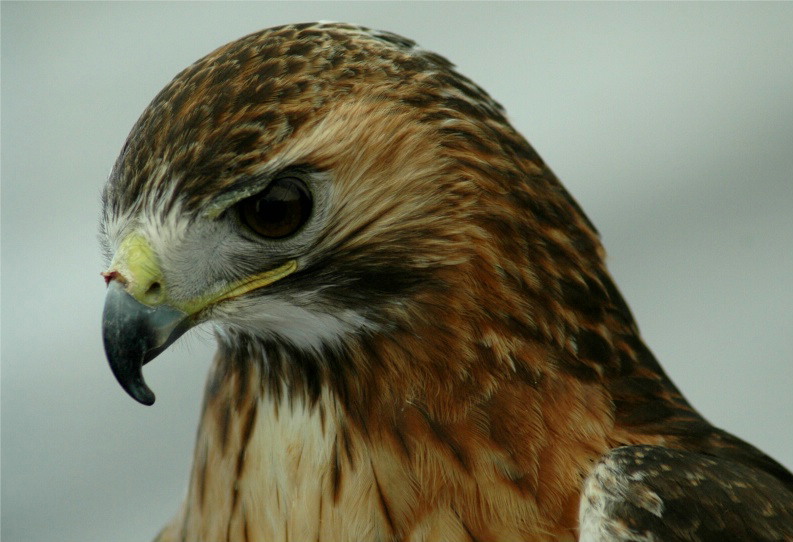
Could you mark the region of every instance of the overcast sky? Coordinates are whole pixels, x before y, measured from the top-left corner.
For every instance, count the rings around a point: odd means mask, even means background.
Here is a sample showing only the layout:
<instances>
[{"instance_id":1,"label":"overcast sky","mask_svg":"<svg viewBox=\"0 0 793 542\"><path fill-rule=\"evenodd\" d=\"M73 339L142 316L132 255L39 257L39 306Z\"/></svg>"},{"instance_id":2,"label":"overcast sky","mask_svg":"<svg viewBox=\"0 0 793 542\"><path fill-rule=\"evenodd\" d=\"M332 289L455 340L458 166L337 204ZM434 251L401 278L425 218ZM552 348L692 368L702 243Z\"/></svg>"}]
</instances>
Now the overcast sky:
<instances>
[{"instance_id":1,"label":"overcast sky","mask_svg":"<svg viewBox=\"0 0 793 542\"><path fill-rule=\"evenodd\" d=\"M157 405L146 409L125 395L113 378L101 352L100 321L104 292L96 233L101 187L133 123L154 95L182 68L226 42L256 30L289 22L339 19L400 33L449 58L507 108L511 119L555 171L601 231L609 256L610 268L636 316L647 342L675 382L706 417L793 468L793 129L793 4L542 4L198 3L2 3L2 540L8 542L112 540L117 542L148 541L175 512L185 491L203 383L213 348L210 332L194 330L146 369L147 380L157 394Z\"/></svg>"}]
</instances>

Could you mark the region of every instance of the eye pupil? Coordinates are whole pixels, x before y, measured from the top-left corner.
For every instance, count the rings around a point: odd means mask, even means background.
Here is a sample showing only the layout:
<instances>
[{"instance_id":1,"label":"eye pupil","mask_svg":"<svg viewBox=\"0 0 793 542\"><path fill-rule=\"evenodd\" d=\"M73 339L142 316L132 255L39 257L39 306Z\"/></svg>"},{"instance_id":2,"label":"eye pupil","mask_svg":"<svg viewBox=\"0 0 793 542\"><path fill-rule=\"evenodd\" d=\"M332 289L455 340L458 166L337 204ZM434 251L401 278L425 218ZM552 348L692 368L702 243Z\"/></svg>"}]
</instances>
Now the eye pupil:
<instances>
[{"instance_id":1,"label":"eye pupil","mask_svg":"<svg viewBox=\"0 0 793 542\"><path fill-rule=\"evenodd\" d=\"M312 202L310 193L302 180L295 177L285 177L274 181L261 193L240 202L240 214L242 221L252 230L265 238L276 239L287 237L298 231L307 221L311 214Z\"/></svg>"}]
</instances>

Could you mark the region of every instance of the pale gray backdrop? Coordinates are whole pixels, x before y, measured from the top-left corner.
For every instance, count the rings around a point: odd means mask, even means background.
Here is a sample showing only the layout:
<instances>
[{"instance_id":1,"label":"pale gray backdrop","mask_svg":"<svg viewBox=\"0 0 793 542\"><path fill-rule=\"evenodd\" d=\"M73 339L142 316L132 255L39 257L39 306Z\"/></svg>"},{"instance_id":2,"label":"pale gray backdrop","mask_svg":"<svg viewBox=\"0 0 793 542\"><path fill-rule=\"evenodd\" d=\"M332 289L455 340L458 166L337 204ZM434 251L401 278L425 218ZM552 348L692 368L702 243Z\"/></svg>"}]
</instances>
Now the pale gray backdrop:
<instances>
[{"instance_id":1,"label":"pale gray backdrop","mask_svg":"<svg viewBox=\"0 0 793 542\"><path fill-rule=\"evenodd\" d=\"M793 468L793 217L793 4L343 4L258 3L234 4L16 4L2 2L2 541L147 541L175 511L185 489L204 377L213 346L208 331L192 332L145 370L158 399L152 409L136 404L118 387L105 363L99 334L104 291L95 232L99 208L99 191L134 121L154 95L181 69L218 46L260 28L297 21L345 20L400 33L446 56L506 106L512 120L559 175L600 230L610 255L610 266L649 343L676 383L708 418L757 445Z\"/></svg>"}]
</instances>

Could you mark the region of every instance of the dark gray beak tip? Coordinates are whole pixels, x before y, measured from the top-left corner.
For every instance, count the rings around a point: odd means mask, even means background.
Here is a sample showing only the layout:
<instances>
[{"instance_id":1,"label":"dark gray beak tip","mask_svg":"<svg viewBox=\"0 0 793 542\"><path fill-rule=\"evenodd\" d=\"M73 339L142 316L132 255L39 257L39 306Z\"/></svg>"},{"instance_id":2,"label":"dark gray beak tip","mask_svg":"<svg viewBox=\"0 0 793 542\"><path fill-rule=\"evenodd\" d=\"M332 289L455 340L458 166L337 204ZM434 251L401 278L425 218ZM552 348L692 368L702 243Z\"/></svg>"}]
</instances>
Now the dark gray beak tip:
<instances>
[{"instance_id":1,"label":"dark gray beak tip","mask_svg":"<svg viewBox=\"0 0 793 542\"><path fill-rule=\"evenodd\" d=\"M122 284L114 281L109 284L103 315L103 341L109 365L120 386L133 398L143 405L152 405L155 401L155 395L146 384L142 374L143 365L161 353L190 327L189 319L185 313L168 306L150 307L139 302L125 290Z\"/></svg>"},{"instance_id":2,"label":"dark gray beak tip","mask_svg":"<svg viewBox=\"0 0 793 542\"><path fill-rule=\"evenodd\" d=\"M143 349L135 343L142 341L130 341L132 333L123 337L115 328L112 322L108 323L107 306L103 325L104 345L106 354L111 370L121 387L133 398L140 403L148 406L153 404L155 400L155 395L145 382L142 374L143 358Z\"/></svg>"},{"instance_id":3,"label":"dark gray beak tip","mask_svg":"<svg viewBox=\"0 0 793 542\"><path fill-rule=\"evenodd\" d=\"M151 390L145 383L141 383L141 387L136 389L136 388L127 391L132 397L140 403L146 406L150 406L154 404L155 400L155 395Z\"/></svg>"},{"instance_id":4,"label":"dark gray beak tip","mask_svg":"<svg viewBox=\"0 0 793 542\"><path fill-rule=\"evenodd\" d=\"M122 386L129 395L138 402L144 405L149 406L153 405L155 401L155 395L145 382L142 375L137 379L134 378L126 381L126 385L122 384ZM120 384L123 382L120 380L117 374L116 377Z\"/></svg>"}]
</instances>

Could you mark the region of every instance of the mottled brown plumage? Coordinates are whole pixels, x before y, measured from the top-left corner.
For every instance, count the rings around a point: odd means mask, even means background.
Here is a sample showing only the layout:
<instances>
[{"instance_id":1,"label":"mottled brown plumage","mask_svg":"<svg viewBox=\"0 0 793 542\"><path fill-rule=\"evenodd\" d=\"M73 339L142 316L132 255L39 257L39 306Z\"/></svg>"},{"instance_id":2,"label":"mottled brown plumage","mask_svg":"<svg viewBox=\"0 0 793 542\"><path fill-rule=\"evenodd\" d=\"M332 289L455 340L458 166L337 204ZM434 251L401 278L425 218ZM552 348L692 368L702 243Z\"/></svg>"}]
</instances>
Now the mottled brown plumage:
<instances>
[{"instance_id":1,"label":"mottled brown plumage","mask_svg":"<svg viewBox=\"0 0 793 542\"><path fill-rule=\"evenodd\" d=\"M578 516L611 478L621 492L629 458L641 453L656 458L652 472L688 467L708 481L719 476L731 489L731 497L697 495L721 517L760 516L748 531L761 540L793 539L793 476L762 452L709 424L685 400L644 345L632 317L608 273L597 232L537 153L509 124L500 105L440 56L420 50L410 40L345 24L305 24L265 30L225 45L180 73L154 100L134 127L107 185L103 223L110 254L134 231L148 240L162 270L161 285L171 300L191 299L214 284L237 280L297 259L298 270L273 284L202 308L193 321L216 321L220 346L207 386L190 487L183 510L158 540L466 540L487 541L600 539L597 528L582 532ZM317 193L315 218L298 241L237 250L221 239L247 235L235 215L235 203L260 192L284 172L307 177ZM728 540L732 523L694 527L684 521L664 523L663 540ZM659 528L609 501L611 527L638 531ZM244 314L267 314L265 324L247 323ZM651 490L667 500L663 481ZM279 311L300 317L282 324ZM203 246L209 263L196 263ZM586 479L590 489L578 510ZM774 487L762 500L756 492Z\"/></svg>"}]
</instances>

